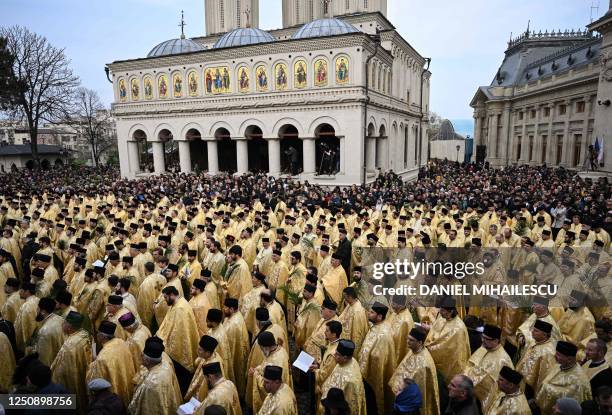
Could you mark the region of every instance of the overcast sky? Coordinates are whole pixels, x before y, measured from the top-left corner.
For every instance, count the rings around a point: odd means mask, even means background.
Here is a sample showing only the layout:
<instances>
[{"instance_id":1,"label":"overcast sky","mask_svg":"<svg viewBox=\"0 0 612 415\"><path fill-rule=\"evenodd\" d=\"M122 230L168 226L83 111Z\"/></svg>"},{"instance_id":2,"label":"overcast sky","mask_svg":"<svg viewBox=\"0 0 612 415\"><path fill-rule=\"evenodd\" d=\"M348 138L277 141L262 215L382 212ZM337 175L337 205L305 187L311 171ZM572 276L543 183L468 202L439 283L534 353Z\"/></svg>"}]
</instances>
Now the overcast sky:
<instances>
[{"instance_id":1,"label":"overcast sky","mask_svg":"<svg viewBox=\"0 0 612 415\"><path fill-rule=\"evenodd\" d=\"M592 0L388 0L390 20L404 38L424 56L432 58L431 109L447 119L472 118L469 103L478 86L489 84L502 60L504 51L511 32L516 34L525 30L529 19L532 29L581 29L590 21ZM187 23L186 34L191 37L203 35L204 31L204 0L0 0L0 26L19 24L47 37L53 45L65 48L76 74L80 77L84 86L97 90L107 105L112 99L112 91L104 73L104 65L115 60L144 57L155 44L179 35L180 10L184 9ZM267 29L282 27L281 0L260 0L260 28ZM600 0L600 8L596 18L607 11L608 0Z\"/></svg>"}]
</instances>

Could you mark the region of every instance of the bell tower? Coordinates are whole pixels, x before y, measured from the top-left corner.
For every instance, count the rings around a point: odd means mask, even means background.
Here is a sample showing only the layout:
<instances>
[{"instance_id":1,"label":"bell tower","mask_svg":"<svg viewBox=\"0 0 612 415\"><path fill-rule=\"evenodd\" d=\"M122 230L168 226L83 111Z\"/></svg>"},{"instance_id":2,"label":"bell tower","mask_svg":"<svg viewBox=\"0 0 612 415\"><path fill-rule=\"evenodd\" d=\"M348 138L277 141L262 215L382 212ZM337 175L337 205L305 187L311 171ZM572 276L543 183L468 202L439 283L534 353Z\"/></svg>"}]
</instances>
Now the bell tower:
<instances>
[{"instance_id":1,"label":"bell tower","mask_svg":"<svg viewBox=\"0 0 612 415\"><path fill-rule=\"evenodd\" d=\"M205 4L205 16L206 36L210 35L227 32L237 28L252 27L258 28L259 23L259 0L204 0Z\"/></svg>"}]
</instances>

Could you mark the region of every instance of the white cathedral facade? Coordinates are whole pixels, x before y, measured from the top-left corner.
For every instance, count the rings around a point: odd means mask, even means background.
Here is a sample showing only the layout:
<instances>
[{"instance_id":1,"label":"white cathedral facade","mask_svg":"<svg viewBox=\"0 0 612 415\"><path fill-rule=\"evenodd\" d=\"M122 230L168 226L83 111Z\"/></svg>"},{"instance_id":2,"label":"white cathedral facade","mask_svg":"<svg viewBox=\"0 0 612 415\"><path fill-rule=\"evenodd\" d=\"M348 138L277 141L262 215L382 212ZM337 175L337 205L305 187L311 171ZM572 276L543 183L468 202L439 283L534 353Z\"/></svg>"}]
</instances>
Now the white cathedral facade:
<instances>
[{"instance_id":1,"label":"white cathedral facade","mask_svg":"<svg viewBox=\"0 0 612 415\"><path fill-rule=\"evenodd\" d=\"M392 170L406 179L414 178L427 158L427 115L429 107L429 62L401 37L387 18L387 0L283 0L283 29L265 31L257 28L259 20L258 0L205 0L206 33L205 37L172 39L155 46L145 58L113 62L108 67L115 94L113 109L116 120L122 177L131 178L152 173L205 171L212 174L222 171L235 173L262 172L275 176L288 175L324 185L346 185L373 181L378 171Z\"/></svg>"}]
</instances>

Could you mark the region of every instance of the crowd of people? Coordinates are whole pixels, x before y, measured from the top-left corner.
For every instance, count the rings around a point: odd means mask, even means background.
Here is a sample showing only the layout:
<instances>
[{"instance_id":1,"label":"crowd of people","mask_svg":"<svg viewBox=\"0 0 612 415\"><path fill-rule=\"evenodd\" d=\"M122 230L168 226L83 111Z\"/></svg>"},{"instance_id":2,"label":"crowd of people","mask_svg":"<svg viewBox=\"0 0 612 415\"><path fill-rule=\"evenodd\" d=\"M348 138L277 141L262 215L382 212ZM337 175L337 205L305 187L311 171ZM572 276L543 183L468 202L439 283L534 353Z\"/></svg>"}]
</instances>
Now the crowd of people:
<instances>
[{"instance_id":1,"label":"crowd of people","mask_svg":"<svg viewBox=\"0 0 612 415\"><path fill-rule=\"evenodd\" d=\"M612 203L608 181L584 181L572 171L529 166L490 169L472 164L430 162L413 182L405 182L393 172L381 174L372 184L330 188L257 174L239 175L169 174L126 181L114 169L58 168L46 171L21 171L0 175L0 356L0 394L75 394L78 414L173 414L177 412L203 414L352 414L492 415L511 414L612 414L612 336L610 236L612 225ZM434 305L406 295L382 296L373 291L372 260L429 259L429 251L454 249L485 265L484 282L498 284L509 277L524 283L559 287L556 297L535 296L518 305L500 298L472 304L460 296L438 296ZM393 275L384 282L392 287L432 281L426 270L414 280ZM301 370L292 364L303 351L313 362Z\"/></svg>"}]
</instances>

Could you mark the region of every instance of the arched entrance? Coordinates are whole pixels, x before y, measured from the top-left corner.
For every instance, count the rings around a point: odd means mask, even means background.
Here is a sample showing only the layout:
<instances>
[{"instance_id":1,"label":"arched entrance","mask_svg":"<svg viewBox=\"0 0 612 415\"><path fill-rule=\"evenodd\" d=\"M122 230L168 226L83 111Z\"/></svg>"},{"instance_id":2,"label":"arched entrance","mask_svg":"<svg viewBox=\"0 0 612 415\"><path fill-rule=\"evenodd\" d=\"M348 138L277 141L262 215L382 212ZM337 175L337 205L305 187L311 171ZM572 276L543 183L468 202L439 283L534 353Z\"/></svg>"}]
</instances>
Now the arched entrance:
<instances>
[{"instance_id":1,"label":"arched entrance","mask_svg":"<svg viewBox=\"0 0 612 415\"><path fill-rule=\"evenodd\" d=\"M176 172L180 171L179 165L179 161L178 144L173 140L173 136L171 132L166 129L162 129L158 135L158 139L162 142L164 151L164 162L166 171L171 172Z\"/></svg>"},{"instance_id":2,"label":"arched entrance","mask_svg":"<svg viewBox=\"0 0 612 415\"><path fill-rule=\"evenodd\" d=\"M215 138L218 143L218 150L219 170L225 172L233 173L237 171L237 156L236 141L231 140L231 136L228 130L224 128L218 128L215 133Z\"/></svg>"},{"instance_id":3,"label":"arched entrance","mask_svg":"<svg viewBox=\"0 0 612 415\"><path fill-rule=\"evenodd\" d=\"M279 134L281 149L281 170L283 174L298 175L303 171L303 142L299 137L299 133L296 127L290 124L285 124L279 130Z\"/></svg>"},{"instance_id":4,"label":"arched entrance","mask_svg":"<svg viewBox=\"0 0 612 415\"><path fill-rule=\"evenodd\" d=\"M136 163L138 166L139 171L146 172L153 172L153 163L152 146L151 142L147 141L147 136L145 132L141 130L137 130L133 133L132 138L137 144L138 151L137 152L138 159Z\"/></svg>"},{"instance_id":5,"label":"arched entrance","mask_svg":"<svg viewBox=\"0 0 612 415\"><path fill-rule=\"evenodd\" d=\"M315 167L318 175L333 175L339 172L340 168L340 140L336 137L334 128L328 124L321 124L315 129L316 147L316 163Z\"/></svg>"},{"instance_id":6,"label":"arched entrance","mask_svg":"<svg viewBox=\"0 0 612 415\"><path fill-rule=\"evenodd\" d=\"M189 143L190 147L191 165L193 172L199 172L208 170L208 157L207 146L206 142L202 140L201 133L196 129L189 129L186 134L186 139Z\"/></svg>"},{"instance_id":7,"label":"arched entrance","mask_svg":"<svg viewBox=\"0 0 612 415\"><path fill-rule=\"evenodd\" d=\"M61 166L63 165L63 161L59 158L57 158L54 163L56 167L57 166Z\"/></svg>"},{"instance_id":8,"label":"arched entrance","mask_svg":"<svg viewBox=\"0 0 612 415\"><path fill-rule=\"evenodd\" d=\"M48 159L45 159L41 161L41 168L44 170L48 170L50 167L50 163Z\"/></svg>"},{"instance_id":9,"label":"arched entrance","mask_svg":"<svg viewBox=\"0 0 612 415\"><path fill-rule=\"evenodd\" d=\"M248 127L245 132L245 138L247 139L248 147L248 167L249 171L253 172L262 173L260 172L266 173L269 171L268 142L263 138L263 134L260 127L252 125Z\"/></svg>"},{"instance_id":10,"label":"arched entrance","mask_svg":"<svg viewBox=\"0 0 612 415\"><path fill-rule=\"evenodd\" d=\"M30 170L32 170L34 167L34 161L32 160L28 160L26 163L26 168Z\"/></svg>"}]
</instances>

